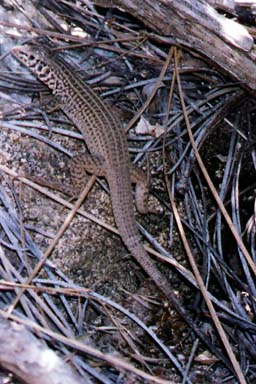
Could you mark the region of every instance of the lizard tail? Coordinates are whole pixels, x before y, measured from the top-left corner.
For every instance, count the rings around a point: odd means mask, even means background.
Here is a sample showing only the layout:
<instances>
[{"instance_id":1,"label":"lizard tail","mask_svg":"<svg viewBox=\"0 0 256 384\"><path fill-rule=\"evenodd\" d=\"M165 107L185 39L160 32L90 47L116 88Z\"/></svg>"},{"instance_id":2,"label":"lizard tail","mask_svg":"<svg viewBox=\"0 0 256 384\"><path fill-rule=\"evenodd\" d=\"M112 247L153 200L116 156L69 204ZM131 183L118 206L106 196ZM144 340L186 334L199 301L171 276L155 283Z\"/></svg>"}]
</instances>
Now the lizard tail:
<instances>
[{"instance_id":1,"label":"lizard tail","mask_svg":"<svg viewBox=\"0 0 256 384\"><path fill-rule=\"evenodd\" d=\"M175 296L170 286L168 279L160 272L155 263L150 257L145 250L143 246L140 241L139 237L132 238L125 240L125 244L132 255L141 266L144 270L154 282L157 287L159 288L169 301L173 302Z\"/></svg>"}]
</instances>

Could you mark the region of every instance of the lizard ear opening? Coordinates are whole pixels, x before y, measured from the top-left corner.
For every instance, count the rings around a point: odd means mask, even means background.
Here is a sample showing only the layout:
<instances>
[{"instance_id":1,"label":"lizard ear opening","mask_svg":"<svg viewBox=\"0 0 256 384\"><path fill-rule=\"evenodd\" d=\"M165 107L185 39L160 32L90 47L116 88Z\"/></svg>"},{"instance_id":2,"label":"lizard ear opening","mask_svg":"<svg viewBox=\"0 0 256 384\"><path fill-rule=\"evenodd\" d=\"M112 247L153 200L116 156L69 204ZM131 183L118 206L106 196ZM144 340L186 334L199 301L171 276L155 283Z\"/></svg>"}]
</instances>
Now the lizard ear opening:
<instances>
[{"instance_id":1,"label":"lizard ear opening","mask_svg":"<svg viewBox=\"0 0 256 384\"><path fill-rule=\"evenodd\" d=\"M42 72L43 68L42 62L41 64L40 61L37 65L37 70L38 72Z\"/></svg>"},{"instance_id":2,"label":"lizard ear opening","mask_svg":"<svg viewBox=\"0 0 256 384\"><path fill-rule=\"evenodd\" d=\"M35 60L35 56L33 54L29 54L28 59L29 61L33 62Z\"/></svg>"}]
</instances>

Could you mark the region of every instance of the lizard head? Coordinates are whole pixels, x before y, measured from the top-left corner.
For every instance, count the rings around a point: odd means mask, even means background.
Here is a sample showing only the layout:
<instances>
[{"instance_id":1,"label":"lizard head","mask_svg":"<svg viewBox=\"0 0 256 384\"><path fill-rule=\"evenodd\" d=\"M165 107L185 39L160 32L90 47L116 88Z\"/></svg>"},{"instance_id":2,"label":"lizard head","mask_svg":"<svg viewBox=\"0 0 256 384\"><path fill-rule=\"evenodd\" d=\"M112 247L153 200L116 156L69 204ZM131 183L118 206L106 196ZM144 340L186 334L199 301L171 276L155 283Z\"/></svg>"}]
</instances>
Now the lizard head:
<instances>
[{"instance_id":1,"label":"lizard head","mask_svg":"<svg viewBox=\"0 0 256 384\"><path fill-rule=\"evenodd\" d=\"M42 47L33 47L26 45L22 45L24 46L19 46L13 47L11 51L14 56L22 63L27 67L44 83L51 89L54 90L56 89L56 77L54 71L54 67L52 63L51 56L50 52L48 52Z\"/></svg>"}]
</instances>

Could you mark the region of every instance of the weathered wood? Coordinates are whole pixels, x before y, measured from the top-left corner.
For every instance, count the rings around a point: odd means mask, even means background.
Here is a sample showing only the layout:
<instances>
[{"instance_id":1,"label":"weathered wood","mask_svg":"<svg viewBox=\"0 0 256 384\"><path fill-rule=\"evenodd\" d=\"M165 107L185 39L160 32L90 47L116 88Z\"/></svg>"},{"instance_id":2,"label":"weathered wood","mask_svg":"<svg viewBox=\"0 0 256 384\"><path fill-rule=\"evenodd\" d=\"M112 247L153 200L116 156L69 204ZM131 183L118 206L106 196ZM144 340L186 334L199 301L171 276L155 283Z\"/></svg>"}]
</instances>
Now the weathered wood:
<instances>
[{"instance_id":1,"label":"weathered wood","mask_svg":"<svg viewBox=\"0 0 256 384\"><path fill-rule=\"evenodd\" d=\"M213 65L217 66L236 81L242 82L246 88L255 91L256 89L256 51L253 38L244 26L220 14L207 2L203 0L181 0L177 1L169 0L96 0L92 3L105 7L117 7L131 14L144 22L146 26L155 32L165 37L166 42L169 37L170 44L174 44L191 49L203 55Z\"/></svg>"},{"instance_id":2,"label":"weathered wood","mask_svg":"<svg viewBox=\"0 0 256 384\"><path fill-rule=\"evenodd\" d=\"M66 363L51 350L41 341L40 341L22 325L11 321L9 321L2 317L0 317L0 365L5 369L13 373L18 378L27 384L57 384L61 383L70 384L86 384L85 380L81 381L81 380L70 367L67 363Z\"/></svg>"}]
</instances>

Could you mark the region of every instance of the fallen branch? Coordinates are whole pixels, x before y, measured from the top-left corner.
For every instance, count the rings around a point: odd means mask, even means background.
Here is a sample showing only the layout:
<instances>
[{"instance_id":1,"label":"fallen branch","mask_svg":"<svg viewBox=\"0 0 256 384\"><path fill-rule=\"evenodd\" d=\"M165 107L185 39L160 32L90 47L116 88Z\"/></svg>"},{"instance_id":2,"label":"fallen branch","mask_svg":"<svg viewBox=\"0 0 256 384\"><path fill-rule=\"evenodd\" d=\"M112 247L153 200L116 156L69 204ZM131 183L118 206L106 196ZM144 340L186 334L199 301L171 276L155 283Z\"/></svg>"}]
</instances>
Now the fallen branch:
<instances>
[{"instance_id":1,"label":"fallen branch","mask_svg":"<svg viewBox=\"0 0 256 384\"><path fill-rule=\"evenodd\" d=\"M125 0L96 0L92 3L105 7L117 7L128 12L137 18L143 21L146 26L158 34L164 37L164 42L184 47L197 52L204 56L209 63L216 66L223 72L231 77L235 80L241 82L243 86L252 91L256 90L256 52L253 38L249 33L246 28L237 22L220 14L211 6L206 1L200 0L193 0L189 1L185 0L176 1L170 0L131 0L128 2Z\"/></svg>"},{"instance_id":2,"label":"fallen branch","mask_svg":"<svg viewBox=\"0 0 256 384\"><path fill-rule=\"evenodd\" d=\"M86 384L75 373L57 354L46 346L43 342L39 340L22 325L5 319L1 316L0 321L0 365L5 369L13 373L18 378L22 380L27 384L56 384L60 383L71 384Z\"/></svg>"}]
</instances>

